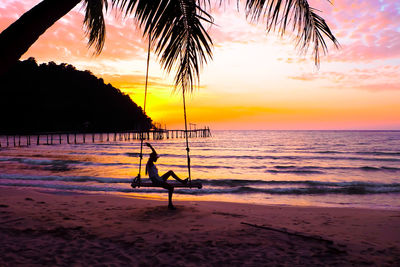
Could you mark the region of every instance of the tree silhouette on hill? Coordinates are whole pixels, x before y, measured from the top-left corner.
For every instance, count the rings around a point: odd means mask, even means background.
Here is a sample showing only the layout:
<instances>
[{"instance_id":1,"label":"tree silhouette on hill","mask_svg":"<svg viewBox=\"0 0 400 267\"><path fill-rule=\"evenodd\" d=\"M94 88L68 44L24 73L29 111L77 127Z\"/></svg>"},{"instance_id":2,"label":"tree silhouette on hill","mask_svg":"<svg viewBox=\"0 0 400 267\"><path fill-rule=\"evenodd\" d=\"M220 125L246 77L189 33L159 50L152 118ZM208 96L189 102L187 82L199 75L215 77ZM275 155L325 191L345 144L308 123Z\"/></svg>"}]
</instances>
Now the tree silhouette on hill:
<instances>
[{"instance_id":1,"label":"tree silhouette on hill","mask_svg":"<svg viewBox=\"0 0 400 267\"><path fill-rule=\"evenodd\" d=\"M24 61L20 61L5 75L0 79L0 97L1 101L0 110L3 118L0 129L1 133L29 133L51 131L110 131L140 129L146 130L152 127L152 120L144 114L142 108L133 102L130 97L111 85L96 77L89 71L79 71L72 65L64 63L58 65L53 62L45 63L38 65L33 57Z\"/></svg>"}]
</instances>

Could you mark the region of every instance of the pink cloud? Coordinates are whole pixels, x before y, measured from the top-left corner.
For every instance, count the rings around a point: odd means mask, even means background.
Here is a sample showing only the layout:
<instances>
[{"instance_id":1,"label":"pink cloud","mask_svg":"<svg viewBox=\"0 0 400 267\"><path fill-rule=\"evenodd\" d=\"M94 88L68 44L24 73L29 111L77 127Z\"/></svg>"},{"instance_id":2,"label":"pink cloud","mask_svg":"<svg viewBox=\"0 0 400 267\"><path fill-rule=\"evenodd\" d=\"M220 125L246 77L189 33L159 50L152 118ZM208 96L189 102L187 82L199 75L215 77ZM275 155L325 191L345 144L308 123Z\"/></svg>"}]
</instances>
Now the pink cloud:
<instances>
[{"instance_id":1,"label":"pink cloud","mask_svg":"<svg viewBox=\"0 0 400 267\"><path fill-rule=\"evenodd\" d=\"M319 75L318 75L314 73L303 73L303 74L296 76L290 76L289 78L294 80L307 81L313 81L320 78Z\"/></svg>"},{"instance_id":2,"label":"pink cloud","mask_svg":"<svg viewBox=\"0 0 400 267\"><path fill-rule=\"evenodd\" d=\"M367 61L393 59L392 58L400 58L400 2L396 0L389 0L385 1L373 0L366 1L362 0L335 0L332 6L326 5L322 5L324 11L323 16L331 27L333 31L338 37L342 48L338 51L331 52L328 60L337 61L363 62ZM309 1L317 7L319 1Z\"/></svg>"},{"instance_id":3,"label":"pink cloud","mask_svg":"<svg viewBox=\"0 0 400 267\"><path fill-rule=\"evenodd\" d=\"M0 32L1 32L5 29L24 13L34 6L41 1L39 0L31 0L23 1L2 0L2 2L0 5Z\"/></svg>"},{"instance_id":4,"label":"pink cloud","mask_svg":"<svg viewBox=\"0 0 400 267\"><path fill-rule=\"evenodd\" d=\"M371 68L365 69L355 68L349 71L343 71L319 72L317 73L313 72L303 73L300 75L288 77L291 79L302 81L317 81L328 84L326 87L330 88L353 89L372 91L400 90L400 85L397 78L400 77L400 66L383 65L385 66L379 66L375 68Z\"/></svg>"},{"instance_id":5,"label":"pink cloud","mask_svg":"<svg viewBox=\"0 0 400 267\"><path fill-rule=\"evenodd\" d=\"M374 84L366 84L354 86L351 88L357 89L375 92L380 91L386 90L395 91L399 91L400 89L400 84L396 83L376 83Z\"/></svg>"}]
</instances>

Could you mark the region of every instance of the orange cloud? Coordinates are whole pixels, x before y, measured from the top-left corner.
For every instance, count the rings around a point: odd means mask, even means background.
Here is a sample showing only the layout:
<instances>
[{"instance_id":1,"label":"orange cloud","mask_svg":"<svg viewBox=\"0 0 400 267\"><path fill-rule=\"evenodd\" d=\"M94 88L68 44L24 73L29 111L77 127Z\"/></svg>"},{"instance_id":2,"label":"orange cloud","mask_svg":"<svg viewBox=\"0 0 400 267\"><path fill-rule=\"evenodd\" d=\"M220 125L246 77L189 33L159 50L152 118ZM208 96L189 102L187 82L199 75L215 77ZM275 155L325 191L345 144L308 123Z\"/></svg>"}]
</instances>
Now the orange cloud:
<instances>
[{"instance_id":1,"label":"orange cloud","mask_svg":"<svg viewBox=\"0 0 400 267\"><path fill-rule=\"evenodd\" d=\"M332 23L333 33L337 32L340 37L341 48L338 53L334 53L330 55L329 59L333 61L361 62L385 59L400 58L400 2L396 0L379 1L379 0L364 1L360 0L338 0L333 2L333 7L325 6L325 10L324 15L327 21Z\"/></svg>"}]
</instances>

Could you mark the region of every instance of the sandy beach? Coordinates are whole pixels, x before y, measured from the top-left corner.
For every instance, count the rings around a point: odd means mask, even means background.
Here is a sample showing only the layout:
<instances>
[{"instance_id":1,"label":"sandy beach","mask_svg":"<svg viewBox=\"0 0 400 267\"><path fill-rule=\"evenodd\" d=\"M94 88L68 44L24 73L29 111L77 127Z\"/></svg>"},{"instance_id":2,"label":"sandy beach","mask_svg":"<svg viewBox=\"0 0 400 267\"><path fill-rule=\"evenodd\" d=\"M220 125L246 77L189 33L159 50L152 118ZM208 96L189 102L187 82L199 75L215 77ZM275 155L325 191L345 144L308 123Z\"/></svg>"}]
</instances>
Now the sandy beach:
<instances>
[{"instance_id":1,"label":"sandy beach","mask_svg":"<svg viewBox=\"0 0 400 267\"><path fill-rule=\"evenodd\" d=\"M400 211L282 206L264 206L232 203L191 201L176 201L177 210L170 211L166 207L166 200L150 200L104 195L88 195L72 193L56 193L23 188L1 187L0 192L0 266L7 266L197 266L316 266L320 265L355 266L365 265L384 266L400 266Z\"/></svg>"}]
</instances>

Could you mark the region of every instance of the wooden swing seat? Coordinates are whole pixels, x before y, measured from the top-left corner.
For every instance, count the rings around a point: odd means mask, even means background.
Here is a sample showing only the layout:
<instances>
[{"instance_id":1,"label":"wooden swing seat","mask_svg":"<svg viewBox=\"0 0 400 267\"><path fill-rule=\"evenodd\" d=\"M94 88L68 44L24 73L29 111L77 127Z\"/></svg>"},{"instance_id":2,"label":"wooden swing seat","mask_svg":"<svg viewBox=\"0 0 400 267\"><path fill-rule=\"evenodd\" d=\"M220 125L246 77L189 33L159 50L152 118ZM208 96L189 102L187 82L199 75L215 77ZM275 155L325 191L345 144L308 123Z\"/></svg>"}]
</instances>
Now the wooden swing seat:
<instances>
[{"instance_id":1,"label":"wooden swing seat","mask_svg":"<svg viewBox=\"0 0 400 267\"><path fill-rule=\"evenodd\" d=\"M202 188L202 184L201 182L193 181L186 183L188 184L183 184L177 181L171 181L173 180L166 182L170 185L176 188L188 188L190 189L195 188L200 189ZM147 187L157 187L161 188L161 186L153 183L150 179L141 179L141 181L139 182L132 182L131 184L132 188Z\"/></svg>"}]
</instances>

